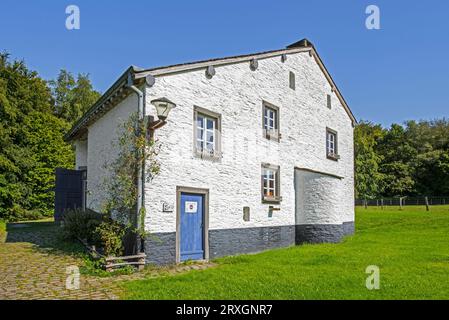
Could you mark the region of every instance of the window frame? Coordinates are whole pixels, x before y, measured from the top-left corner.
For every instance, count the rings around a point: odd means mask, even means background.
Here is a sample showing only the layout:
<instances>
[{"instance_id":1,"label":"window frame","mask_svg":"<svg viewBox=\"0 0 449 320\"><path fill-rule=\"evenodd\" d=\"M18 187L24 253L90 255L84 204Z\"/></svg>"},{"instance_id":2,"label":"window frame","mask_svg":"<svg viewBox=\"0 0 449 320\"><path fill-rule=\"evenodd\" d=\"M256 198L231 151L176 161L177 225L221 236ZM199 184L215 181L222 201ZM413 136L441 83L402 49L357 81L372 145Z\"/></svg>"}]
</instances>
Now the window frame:
<instances>
[{"instance_id":1,"label":"window frame","mask_svg":"<svg viewBox=\"0 0 449 320\"><path fill-rule=\"evenodd\" d=\"M262 163L261 168L261 197L262 203L277 204L278 204L282 201L280 184L281 186L280 173L280 166L267 163ZM264 186L265 178L265 171L268 170L274 171L274 197L270 197L265 195L265 190Z\"/></svg>"},{"instance_id":2,"label":"window frame","mask_svg":"<svg viewBox=\"0 0 449 320\"><path fill-rule=\"evenodd\" d=\"M296 90L296 76L294 72L290 71L289 72L289 88L293 90Z\"/></svg>"},{"instance_id":3,"label":"window frame","mask_svg":"<svg viewBox=\"0 0 449 320\"><path fill-rule=\"evenodd\" d=\"M222 118L220 114L198 106L194 106L193 119L193 152L195 157L208 160L212 160L216 161L221 159L222 155L221 144L221 129L222 131L221 120ZM213 155L206 151L207 148L204 146L202 150L199 150L197 145L198 137L198 121L197 123L198 116L213 120L214 122L213 137L214 135L214 151ZM202 129L206 132L207 128L203 127ZM203 139L204 143L207 142ZM207 119L206 121L206 127L207 125Z\"/></svg>"},{"instance_id":4,"label":"window frame","mask_svg":"<svg viewBox=\"0 0 449 320\"><path fill-rule=\"evenodd\" d=\"M327 107L328 109L332 109L332 96L331 94L327 94L326 97L326 101Z\"/></svg>"},{"instance_id":5,"label":"window frame","mask_svg":"<svg viewBox=\"0 0 449 320\"><path fill-rule=\"evenodd\" d=\"M326 130L326 154L327 158L331 160L338 161L340 158L338 151L338 133L337 131L327 127ZM334 140L333 145L334 143L334 152L332 153L330 152L328 144L328 139L329 135L333 135L335 137Z\"/></svg>"},{"instance_id":6,"label":"window frame","mask_svg":"<svg viewBox=\"0 0 449 320\"><path fill-rule=\"evenodd\" d=\"M263 137L269 140L275 141L279 142L282 136L281 137L280 130L280 114L279 107L266 101L262 101L262 123ZM274 127L274 134L269 132L265 127L265 110L268 109L272 111L274 111L275 117L273 121Z\"/></svg>"}]
</instances>

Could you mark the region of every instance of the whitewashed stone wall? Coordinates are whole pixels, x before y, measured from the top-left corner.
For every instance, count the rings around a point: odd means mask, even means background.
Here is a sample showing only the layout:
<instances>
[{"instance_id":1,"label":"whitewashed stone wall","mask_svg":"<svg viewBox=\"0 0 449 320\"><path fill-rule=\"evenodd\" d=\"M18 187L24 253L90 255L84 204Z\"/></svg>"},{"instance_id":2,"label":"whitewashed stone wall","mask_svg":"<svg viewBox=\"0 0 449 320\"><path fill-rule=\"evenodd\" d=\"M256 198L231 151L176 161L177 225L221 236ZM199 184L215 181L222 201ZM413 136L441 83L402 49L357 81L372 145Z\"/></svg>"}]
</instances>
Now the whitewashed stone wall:
<instances>
[{"instance_id":1,"label":"whitewashed stone wall","mask_svg":"<svg viewBox=\"0 0 449 320\"><path fill-rule=\"evenodd\" d=\"M81 167L86 167L87 165L87 157L88 151L87 140L78 140L74 142L76 152L75 153L75 167L77 170Z\"/></svg>"},{"instance_id":2,"label":"whitewashed stone wall","mask_svg":"<svg viewBox=\"0 0 449 320\"><path fill-rule=\"evenodd\" d=\"M111 163L116 157L118 153L118 148L116 143L122 126L129 118L131 114L137 112L137 96L132 94L88 127L87 160L88 173L87 176L87 187L88 191L87 202L88 207L98 211L102 210L105 198L104 187L104 180L110 177L110 172L106 163Z\"/></svg>"},{"instance_id":3,"label":"whitewashed stone wall","mask_svg":"<svg viewBox=\"0 0 449 320\"><path fill-rule=\"evenodd\" d=\"M323 174L296 170L295 184L297 192L296 205L296 225L307 224L317 225L328 224L341 224L345 222L349 222L354 220L345 211L351 209L346 207L344 202L345 196L344 194L347 189L345 186L345 181L334 177L327 176Z\"/></svg>"},{"instance_id":4,"label":"whitewashed stone wall","mask_svg":"<svg viewBox=\"0 0 449 320\"><path fill-rule=\"evenodd\" d=\"M295 188L294 183L295 167L307 168L344 177L339 183L330 183L329 188L337 188L340 192L338 207L328 218L319 219L305 218L299 222L341 223L354 220L353 139L352 123L313 57L306 53L290 54L285 64L277 57L259 61L259 68L255 71L250 71L249 62L217 67L215 77L207 79L203 70L186 72L157 78L155 86L146 89L147 113L154 113L154 108L148 103L154 98L167 97L178 105L171 113L167 124L156 132L156 138L163 144L159 158L162 165L160 175L146 186L147 230L154 232L176 232L176 212L161 212L164 201L176 208L176 186L183 186L210 189L209 229L219 229L292 225L296 224L295 207ZM222 144L223 158L217 163L193 157L193 110L195 105L222 114ZM268 205L261 202L261 165L264 161L281 167L281 211L277 211L269 218ZM282 136L280 143L266 140L262 135L262 100L278 106L280 110L280 129ZM341 159L337 162L326 159L326 126L338 131L338 148ZM103 125L97 122L94 129L89 129L89 160L91 151L98 152L100 137L108 136L110 132L104 132ZM296 90L289 89L289 71L296 73ZM243 222L243 206L251 207L251 221ZM317 208L308 208L317 214L326 215L326 210L319 209L320 203L315 201ZM328 182L320 183L317 177L316 191L324 191ZM326 94L332 94L332 110L326 107ZM116 118L117 108L108 113L106 122ZM91 135L97 140L91 144ZM99 172L95 172L96 177L100 176Z\"/></svg>"}]
</instances>

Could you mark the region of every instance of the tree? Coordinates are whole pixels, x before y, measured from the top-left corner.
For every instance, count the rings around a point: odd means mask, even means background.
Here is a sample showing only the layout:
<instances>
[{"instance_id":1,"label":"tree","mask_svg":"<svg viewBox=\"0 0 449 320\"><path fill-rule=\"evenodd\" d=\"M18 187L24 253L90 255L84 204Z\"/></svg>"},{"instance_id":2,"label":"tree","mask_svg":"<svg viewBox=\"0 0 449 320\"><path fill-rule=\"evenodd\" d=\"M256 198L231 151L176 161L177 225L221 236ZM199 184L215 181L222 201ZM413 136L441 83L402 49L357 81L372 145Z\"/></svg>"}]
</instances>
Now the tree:
<instances>
[{"instance_id":1,"label":"tree","mask_svg":"<svg viewBox=\"0 0 449 320\"><path fill-rule=\"evenodd\" d=\"M405 132L408 140L420 154L434 150L449 150L449 122L445 118L437 120L429 121L407 121L405 124Z\"/></svg>"},{"instance_id":2,"label":"tree","mask_svg":"<svg viewBox=\"0 0 449 320\"><path fill-rule=\"evenodd\" d=\"M354 132L355 146L355 167L356 195L358 198L369 199L378 197L382 190L383 175L379 169L383 157L376 153L376 147L384 132L380 125L375 125L369 122L360 122L356 127Z\"/></svg>"},{"instance_id":3,"label":"tree","mask_svg":"<svg viewBox=\"0 0 449 320\"><path fill-rule=\"evenodd\" d=\"M449 121L444 118L439 120L427 121L406 121L404 125L394 124L388 129L384 129L369 123L361 123L355 130L356 172L356 184L357 196L363 198L376 197L376 192L380 192L379 196L387 197L408 196L449 196ZM378 130L382 130L384 134L378 135L374 134L376 126Z\"/></svg>"},{"instance_id":4,"label":"tree","mask_svg":"<svg viewBox=\"0 0 449 320\"><path fill-rule=\"evenodd\" d=\"M377 150L378 154L382 156L383 159L380 165L380 171L384 176L384 190L383 194L388 197L410 195L415 193L415 182L413 178L413 174L416 166L416 160L418 153L416 149L407 137L406 131L404 127L394 123L379 142Z\"/></svg>"},{"instance_id":5,"label":"tree","mask_svg":"<svg viewBox=\"0 0 449 320\"><path fill-rule=\"evenodd\" d=\"M65 70L61 70L56 80L49 81L49 83L54 101L54 111L55 115L63 119L68 120L72 118L71 103L73 100L73 90L76 83L73 75Z\"/></svg>"},{"instance_id":6,"label":"tree","mask_svg":"<svg viewBox=\"0 0 449 320\"><path fill-rule=\"evenodd\" d=\"M53 204L53 195L50 190L54 187L53 179L55 166L62 166L69 167L73 165L73 152L70 146L63 142L63 132L69 127L66 122L53 116L52 98L47 83L34 72L29 70L23 61L10 61L9 54L4 53L0 55L0 218L12 220L38 218L49 214Z\"/></svg>"},{"instance_id":7,"label":"tree","mask_svg":"<svg viewBox=\"0 0 449 320\"><path fill-rule=\"evenodd\" d=\"M420 194L439 196L449 195L449 151L443 150L438 150L434 151L428 152L418 156L418 164L415 176L417 185L417 189Z\"/></svg>"},{"instance_id":8,"label":"tree","mask_svg":"<svg viewBox=\"0 0 449 320\"><path fill-rule=\"evenodd\" d=\"M93 88L88 74L78 74L76 80L73 74L63 69L62 68L56 80L49 81L49 83L54 100L54 111L57 116L65 120L71 124L75 122L98 100L101 95L96 91Z\"/></svg>"},{"instance_id":9,"label":"tree","mask_svg":"<svg viewBox=\"0 0 449 320\"><path fill-rule=\"evenodd\" d=\"M52 192L55 184L55 167L72 168L74 161L74 156L72 147L63 140L64 135L70 127L68 123L48 113L34 112L24 120L22 131L24 142L27 146L31 154L30 159L32 164L25 176L25 181L29 188L30 193L27 199L28 204L30 208L39 208L44 216L51 216L53 213L54 192Z\"/></svg>"},{"instance_id":10,"label":"tree","mask_svg":"<svg viewBox=\"0 0 449 320\"><path fill-rule=\"evenodd\" d=\"M74 109L71 122L78 120L101 96L100 93L94 90L91 82L89 78L89 74L78 73L76 84L73 90L73 103Z\"/></svg>"}]
</instances>

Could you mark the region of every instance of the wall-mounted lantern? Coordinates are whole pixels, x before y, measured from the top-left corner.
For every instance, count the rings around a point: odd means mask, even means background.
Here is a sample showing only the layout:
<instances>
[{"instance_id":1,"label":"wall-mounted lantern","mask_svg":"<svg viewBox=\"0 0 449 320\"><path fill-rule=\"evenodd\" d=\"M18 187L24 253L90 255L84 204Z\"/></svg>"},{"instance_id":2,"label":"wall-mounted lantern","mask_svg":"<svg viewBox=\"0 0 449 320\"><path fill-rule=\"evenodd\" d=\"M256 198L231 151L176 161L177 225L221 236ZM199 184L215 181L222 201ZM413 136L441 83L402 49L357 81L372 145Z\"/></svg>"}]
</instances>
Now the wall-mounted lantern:
<instances>
[{"instance_id":1,"label":"wall-mounted lantern","mask_svg":"<svg viewBox=\"0 0 449 320\"><path fill-rule=\"evenodd\" d=\"M159 120L154 121L153 117L149 117L148 128L148 130L153 131L161 127L166 124L166 120L171 110L176 107L176 104L172 102L168 99L164 97L163 98L159 98L151 101L151 103L155 106L158 119Z\"/></svg>"}]
</instances>

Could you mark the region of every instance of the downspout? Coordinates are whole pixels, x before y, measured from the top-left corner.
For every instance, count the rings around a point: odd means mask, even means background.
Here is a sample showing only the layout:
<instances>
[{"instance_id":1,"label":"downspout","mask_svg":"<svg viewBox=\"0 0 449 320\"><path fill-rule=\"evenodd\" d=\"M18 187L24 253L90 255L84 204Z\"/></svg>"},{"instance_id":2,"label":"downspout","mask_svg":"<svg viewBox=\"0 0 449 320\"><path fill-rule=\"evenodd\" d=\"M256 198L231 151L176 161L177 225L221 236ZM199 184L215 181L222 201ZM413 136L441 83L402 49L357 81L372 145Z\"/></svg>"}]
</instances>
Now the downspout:
<instances>
[{"instance_id":1,"label":"downspout","mask_svg":"<svg viewBox=\"0 0 449 320\"><path fill-rule=\"evenodd\" d=\"M143 153L142 158L143 158L142 162L138 171L137 186L136 226L137 230L140 230L141 226L141 218L140 220L141 211L145 206L145 157L145 147L142 151ZM141 90L134 85L132 70L128 75L128 87L137 94L138 98L138 121L144 121L146 112L144 94ZM136 253L139 253L143 251L143 239L141 239L141 243L136 245Z\"/></svg>"}]
</instances>

